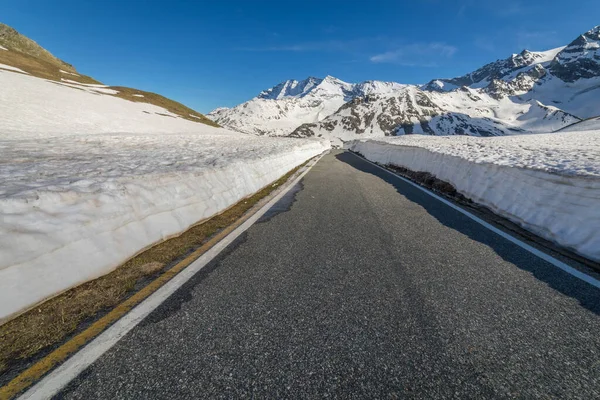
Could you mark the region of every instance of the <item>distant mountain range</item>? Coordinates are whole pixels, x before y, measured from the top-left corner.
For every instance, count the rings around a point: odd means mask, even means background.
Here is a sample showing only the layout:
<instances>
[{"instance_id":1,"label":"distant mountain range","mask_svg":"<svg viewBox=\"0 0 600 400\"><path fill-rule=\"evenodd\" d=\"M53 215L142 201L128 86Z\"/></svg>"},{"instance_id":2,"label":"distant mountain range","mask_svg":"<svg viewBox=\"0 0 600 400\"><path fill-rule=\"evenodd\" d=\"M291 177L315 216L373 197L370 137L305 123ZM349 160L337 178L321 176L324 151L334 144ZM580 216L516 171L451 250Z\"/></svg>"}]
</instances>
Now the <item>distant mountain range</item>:
<instances>
[{"instance_id":1,"label":"distant mountain range","mask_svg":"<svg viewBox=\"0 0 600 400\"><path fill-rule=\"evenodd\" d=\"M334 140L418 133L436 135L464 135L489 136L558 131L566 127L573 130L582 120L581 127L587 129L600 128L594 122L600 114L600 25L581 35L567 46L541 52L525 51L486 65L466 75L450 79L435 79L422 86L401 84L392 82L368 81L356 84L347 83L330 76L323 79L311 77L301 81L288 80L262 92L256 97L233 108L219 108L209 113L208 117L228 128L251 134L302 137L317 136Z\"/></svg>"}]
</instances>

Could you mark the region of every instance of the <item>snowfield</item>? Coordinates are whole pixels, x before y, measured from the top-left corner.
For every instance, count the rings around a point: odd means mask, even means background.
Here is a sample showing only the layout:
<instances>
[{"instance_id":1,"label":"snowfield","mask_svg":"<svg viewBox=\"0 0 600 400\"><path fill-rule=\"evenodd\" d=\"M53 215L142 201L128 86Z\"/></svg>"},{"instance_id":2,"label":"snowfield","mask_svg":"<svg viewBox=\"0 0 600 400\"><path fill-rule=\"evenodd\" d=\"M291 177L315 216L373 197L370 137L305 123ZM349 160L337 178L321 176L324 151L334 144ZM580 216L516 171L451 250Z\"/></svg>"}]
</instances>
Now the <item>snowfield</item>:
<instances>
[{"instance_id":1,"label":"snowfield","mask_svg":"<svg viewBox=\"0 0 600 400\"><path fill-rule=\"evenodd\" d=\"M600 131L572 132L487 138L469 137L438 137L418 135L347 142L346 148L364 155L369 160L383 164L392 164L416 171L428 172L440 179L451 183L463 195L543 237L596 261L600 261L600 214L597 209L600 204Z\"/></svg>"},{"instance_id":2,"label":"snowfield","mask_svg":"<svg viewBox=\"0 0 600 400\"><path fill-rule=\"evenodd\" d=\"M327 141L252 137L170 116L167 110L148 104L131 102L110 96L72 88L30 76L0 72L0 279L0 321L74 286L108 273L147 246L179 233L198 221L211 217L276 180L292 169L329 148Z\"/></svg>"}]
</instances>

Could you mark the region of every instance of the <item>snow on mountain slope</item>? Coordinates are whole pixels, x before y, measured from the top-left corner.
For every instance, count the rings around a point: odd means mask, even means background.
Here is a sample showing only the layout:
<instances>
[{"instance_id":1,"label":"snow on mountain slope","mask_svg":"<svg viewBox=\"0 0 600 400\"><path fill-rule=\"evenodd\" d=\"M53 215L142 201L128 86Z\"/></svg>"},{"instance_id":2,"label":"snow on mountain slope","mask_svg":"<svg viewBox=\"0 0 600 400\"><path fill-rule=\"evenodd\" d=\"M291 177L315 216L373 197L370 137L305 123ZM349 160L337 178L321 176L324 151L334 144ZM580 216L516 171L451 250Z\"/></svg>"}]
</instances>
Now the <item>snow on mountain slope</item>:
<instances>
[{"instance_id":1,"label":"snow on mountain slope","mask_svg":"<svg viewBox=\"0 0 600 400\"><path fill-rule=\"evenodd\" d=\"M466 75L450 79L436 79L421 87L373 81L352 85L330 77L324 79L310 78L303 81L286 81L260 94L257 98L231 109L218 109L209 114L215 121L241 132L299 137L324 137L336 142L358 138L408 134L495 136L523 133L554 132L584 119L600 115L600 27L596 27L579 37L569 45L541 52L524 50L505 59L492 62Z\"/></svg>"},{"instance_id":2,"label":"snow on mountain slope","mask_svg":"<svg viewBox=\"0 0 600 400\"><path fill-rule=\"evenodd\" d=\"M313 123L321 120L338 110L341 106L355 97L378 93L389 93L407 86L390 82L370 81L355 84L347 83L331 76L327 76L323 79L311 77L301 81L291 80L281 83L270 89L264 91L249 101L232 108L219 108L212 111L207 116L221 125L241 132L261 135L280 136L289 135L295 128L304 123Z\"/></svg>"},{"instance_id":3,"label":"snow on mountain slope","mask_svg":"<svg viewBox=\"0 0 600 400\"><path fill-rule=\"evenodd\" d=\"M568 126L561 129L560 132L582 131L586 131L595 130L600 131L600 117L592 117L594 118L589 118L573 124Z\"/></svg>"},{"instance_id":4,"label":"snow on mountain slope","mask_svg":"<svg viewBox=\"0 0 600 400\"><path fill-rule=\"evenodd\" d=\"M532 52L524 49L520 54L513 54L509 58L489 63L473 72L460 77L448 79L436 79L423 86L421 89L435 91L450 91L463 86L467 86L475 88L481 88L487 86L494 80L500 80L509 81L515 79L519 73L525 73L533 68L537 65L548 65L564 47L557 48L542 52Z\"/></svg>"},{"instance_id":5,"label":"snow on mountain slope","mask_svg":"<svg viewBox=\"0 0 600 400\"><path fill-rule=\"evenodd\" d=\"M550 69L551 73L555 76L566 82L573 82L580 79L587 79L600 76L600 25L581 35L561 51L552 62Z\"/></svg>"},{"instance_id":6,"label":"snow on mountain slope","mask_svg":"<svg viewBox=\"0 0 600 400\"><path fill-rule=\"evenodd\" d=\"M554 107L544 105L534 100L518 103L506 98L495 98L486 93L475 89L463 88L448 93L424 91L416 87L407 87L393 94L357 98L341 107L337 112L317 123L302 125L292 133L293 137L322 137L336 142L359 138L409 134L496 136L530 132L546 132L555 130L578 121L579 119Z\"/></svg>"},{"instance_id":7,"label":"snow on mountain slope","mask_svg":"<svg viewBox=\"0 0 600 400\"><path fill-rule=\"evenodd\" d=\"M126 87L112 87L104 85L91 77L81 74L71 65L57 58L32 40L22 35L14 29L0 22L0 45L4 50L0 51L0 70L10 70L24 73L36 77L87 91L109 94L122 99L140 103L151 104L167 110L171 113L195 123L201 123L217 127L218 125L203 115L189 108L182 104L158 94Z\"/></svg>"},{"instance_id":8,"label":"snow on mountain slope","mask_svg":"<svg viewBox=\"0 0 600 400\"><path fill-rule=\"evenodd\" d=\"M513 96L515 102L536 100L545 105L551 105L580 118L587 118L600 115L600 25L581 35L567 46L561 47L544 52L532 52L525 50L519 54L514 54L509 58L491 63L465 76L449 79L440 79L434 80L423 86L424 90L450 92L461 86L480 89L497 98Z\"/></svg>"},{"instance_id":9,"label":"snow on mountain slope","mask_svg":"<svg viewBox=\"0 0 600 400\"><path fill-rule=\"evenodd\" d=\"M358 140L347 143L347 147L362 154L370 160L386 165L392 164L416 171L430 172L439 179L449 182L463 195L543 237L577 252L595 261L600 261L600 214L597 210L600 203L600 131L589 131L487 138L465 137L436 137L417 135L371 140Z\"/></svg>"},{"instance_id":10,"label":"snow on mountain slope","mask_svg":"<svg viewBox=\"0 0 600 400\"><path fill-rule=\"evenodd\" d=\"M83 133L91 134L113 132L145 133L194 132L201 128L215 134L233 134L233 132L218 128L202 125L183 119L163 108L148 103L134 102L108 95L97 93L101 88L87 87L65 83L60 83L22 74L0 70L0 138L5 139L18 138L25 134L32 135Z\"/></svg>"},{"instance_id":11,"label":"snow on mountain slope","mask_svg":"<svg viewBox=\"0 0 600 400\"><path fill-rule=\"evenodd\" d=\"M62 291L107 273L147 246L179 233L198 221L210 217L269 184L300 164L329 148L327 141L251 137L235 132L189 121L156 105L126 100L96 91L105 87L66 84L8 71L0 71L0 225L0 322Z\"/></svg>"}]
</instances>

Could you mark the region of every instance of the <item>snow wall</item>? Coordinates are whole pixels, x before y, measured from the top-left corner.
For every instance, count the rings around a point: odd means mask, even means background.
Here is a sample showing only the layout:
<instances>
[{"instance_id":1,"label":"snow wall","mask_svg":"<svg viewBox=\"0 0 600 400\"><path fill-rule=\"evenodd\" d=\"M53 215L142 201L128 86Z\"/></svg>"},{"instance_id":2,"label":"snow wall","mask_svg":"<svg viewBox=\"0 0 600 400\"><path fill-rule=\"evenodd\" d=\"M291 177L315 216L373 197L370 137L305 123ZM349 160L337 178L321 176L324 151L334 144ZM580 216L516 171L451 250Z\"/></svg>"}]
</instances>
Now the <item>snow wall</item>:
<instances>
[{"instance_id":1,"label":"snow wall","mask_svg":"<svg viewBox=\"0 0 600 400\"><path fill-rule=\"evenodd\" d=\"M600 180L595 177L565 176L536 170L485 163L477 163L460 157L434 152L424 148L397 145L374 141L353 141L346 143L345 147L361 154L370 160L384 165L391 164L415 171L429 172L439 179L449 182L463 195L505 217L526 229L544 238L574 251L592 260L600 261L600 213L598 209L600 202Z\"/></svg>"},{"instance_id":2,"label":"snow wall","mask_svg":"<svg viewBox=\"0 0 600 400\"><path fill-rule=\"evenodd\" d=\"M0 247L0 323L63 291L111 272L141 250L168 237L181 233L197 222L215 215L276 180L294 168L329 148L328 141L307 141L301 145L288 147L286 151L274 156L256 158L251 161L233 162L221 168L149 177L141 176L97 193L82 193L77 191L40 193L39 198L32 202L19 199L4 199L0 204L4 216L30 216L37 212L45 217L36 221L40 229L12 229L0 220L0 232L9 229ZM78 217L65 220L65 214Z\"/></svg>"}]
</instances>

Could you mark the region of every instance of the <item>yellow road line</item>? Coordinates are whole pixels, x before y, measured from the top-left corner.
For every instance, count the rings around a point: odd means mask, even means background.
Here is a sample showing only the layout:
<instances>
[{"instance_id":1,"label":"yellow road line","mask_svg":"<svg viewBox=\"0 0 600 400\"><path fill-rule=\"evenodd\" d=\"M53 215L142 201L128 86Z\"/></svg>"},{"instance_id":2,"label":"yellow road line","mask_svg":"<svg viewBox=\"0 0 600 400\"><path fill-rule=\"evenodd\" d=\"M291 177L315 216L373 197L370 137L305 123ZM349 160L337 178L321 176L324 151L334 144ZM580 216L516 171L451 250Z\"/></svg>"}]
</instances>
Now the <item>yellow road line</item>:
<instances>
[{"instance_id":1,"label":"yellow road line","mask_svg":"<svg viewBox=\"0 0 600 400\"><path fill-rule=\"evenodd\" d=\"M35 364L25 370L4 386L0 387L0 400L9 400L36 382L57 365L61 363L101 333L109 326L119 319L161 287L167 282L206 252L249 218L276 194L272 194L262 199L243 216L231 225L220 232L183 260L116 307L89 327L53 351ZM288 179L288 183L298 174L296 173Z\"/></svg>"}]
</instances>

